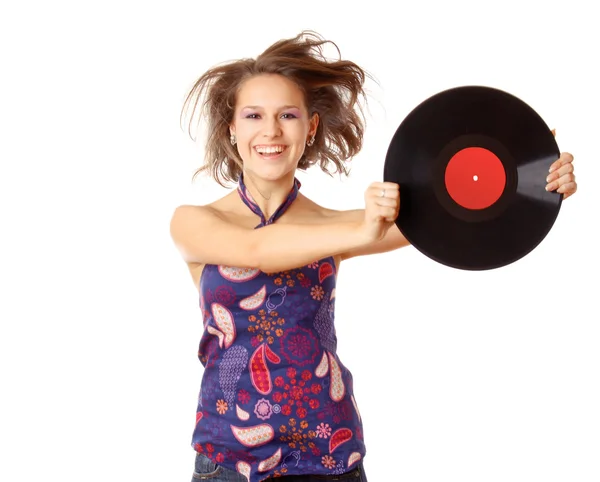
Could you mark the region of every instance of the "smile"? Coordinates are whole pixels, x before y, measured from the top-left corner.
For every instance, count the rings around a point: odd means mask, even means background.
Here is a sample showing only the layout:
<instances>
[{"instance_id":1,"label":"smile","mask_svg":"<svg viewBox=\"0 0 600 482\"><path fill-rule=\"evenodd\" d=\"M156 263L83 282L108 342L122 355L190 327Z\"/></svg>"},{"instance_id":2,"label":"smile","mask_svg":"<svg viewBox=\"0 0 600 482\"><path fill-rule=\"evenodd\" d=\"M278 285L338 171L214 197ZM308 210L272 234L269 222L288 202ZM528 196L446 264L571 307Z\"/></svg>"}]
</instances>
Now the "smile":
<instances>
[{"instance_id":1,"label":"smile","mask_svg":"<svg viewBox=\"0 0 600 482\"><path fill-rule=\"evenodd\" d=\"M259 154L266 155L280 154L281 153L285 150L287 146L283 145L259 145L254 147L254 148Z\"/></svg>"}]
</instances>

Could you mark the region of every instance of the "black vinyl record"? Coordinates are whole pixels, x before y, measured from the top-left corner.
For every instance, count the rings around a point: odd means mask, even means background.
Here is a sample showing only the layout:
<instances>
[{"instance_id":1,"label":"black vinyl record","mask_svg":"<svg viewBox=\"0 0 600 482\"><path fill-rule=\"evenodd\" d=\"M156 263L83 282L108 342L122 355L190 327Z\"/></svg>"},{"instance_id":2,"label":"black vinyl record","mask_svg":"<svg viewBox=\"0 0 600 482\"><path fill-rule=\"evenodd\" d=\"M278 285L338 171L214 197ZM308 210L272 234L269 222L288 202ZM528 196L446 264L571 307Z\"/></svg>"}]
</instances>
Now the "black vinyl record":
<instances>
[{"instance_id":1,"label":"black vinyl record","mask_svg":"<svg viewBox=\"0 0 600 482\"><path fill-rule=\"evenodd\" d=\"M411 244L427 257L450 267L467 270L495 269L517 261L537 247L553 226L561 206L562 195L545 189L549 166L561 156L554 136L544 121L530 106L507 92L484 86L465 86L446 90L427 99L410 112L395 132L387 152L384 170L384 181L400 184L400 210L396 225Z\"/></svg>"}]
</instances>

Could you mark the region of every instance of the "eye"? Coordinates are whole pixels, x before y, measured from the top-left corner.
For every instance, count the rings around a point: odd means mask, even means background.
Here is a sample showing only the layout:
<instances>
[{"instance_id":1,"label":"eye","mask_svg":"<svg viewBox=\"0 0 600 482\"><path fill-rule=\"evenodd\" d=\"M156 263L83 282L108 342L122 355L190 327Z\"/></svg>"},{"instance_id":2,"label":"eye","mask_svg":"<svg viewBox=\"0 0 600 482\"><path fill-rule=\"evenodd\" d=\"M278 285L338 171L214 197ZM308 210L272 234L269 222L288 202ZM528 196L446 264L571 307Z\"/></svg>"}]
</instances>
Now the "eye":
<instances>
[{"instance_id":1,"label":"eye","mask_svg":"<svg viewBox=\"0 0 600 482\"><path fill-rule=\"evenodd\" d=\"M288 119L297 118L294 114L290 113L286 113L281 115L283 116L281 117Z\"/></svg>"},{"instance_id":2,"label":"eye","mask_svg":"<svg viewBox=\"0 0 600 482\"><path fill-rule=\"evenodd\" d=\"M245 117L251 119L256 119L258 118L258 114L254 113L250 114L249 114Z\"/></svg>"}]
</instances>

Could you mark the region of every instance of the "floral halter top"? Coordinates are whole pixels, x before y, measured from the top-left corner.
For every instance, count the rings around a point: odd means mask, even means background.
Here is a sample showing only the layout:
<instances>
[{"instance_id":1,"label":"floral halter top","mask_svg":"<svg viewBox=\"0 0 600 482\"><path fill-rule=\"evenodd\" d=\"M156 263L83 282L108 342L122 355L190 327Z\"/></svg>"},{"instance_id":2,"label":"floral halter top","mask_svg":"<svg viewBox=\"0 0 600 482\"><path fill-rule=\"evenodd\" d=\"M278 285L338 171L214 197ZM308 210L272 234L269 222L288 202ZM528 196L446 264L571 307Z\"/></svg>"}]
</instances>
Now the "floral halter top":
<instances>
[{"instance_id":1,"label":"floral halter top","mask_svg":"<svg viewBox=\"0 0 600 482\"><path fill-rule=\"evenodd\" d=\"M270 477L298 474L340 474L351 470L365 455L361 419L353 393L352 375L341 362L336 353L337 340L334 325L336 271L334 259L329 257L298 268L268 274L257 269L210 265L205 265L200 282L200 304L204 325L198 356L204 368L192 441L193 448L218 464L243 474L251 482L257 482ZM267 221L240 178L237 190L243 202L262 219L258 228L275 222L296 199L301 183L296 179L287 198Z\"/></svg>"}]
</instances>

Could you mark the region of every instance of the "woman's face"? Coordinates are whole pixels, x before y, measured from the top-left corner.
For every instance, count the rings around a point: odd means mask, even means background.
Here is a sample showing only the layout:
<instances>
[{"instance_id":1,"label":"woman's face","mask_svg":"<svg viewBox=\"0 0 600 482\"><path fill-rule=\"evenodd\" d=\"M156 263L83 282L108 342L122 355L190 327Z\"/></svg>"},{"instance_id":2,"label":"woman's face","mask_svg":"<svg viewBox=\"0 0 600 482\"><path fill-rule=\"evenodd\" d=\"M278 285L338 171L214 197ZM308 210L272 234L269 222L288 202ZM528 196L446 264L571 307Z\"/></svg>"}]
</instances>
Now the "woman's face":
<instances>
[{"instance_id":1,"label":"woman's face","mask_svg":"<svg viewBox=\"0 0 600 482\"><path fill-rule=\"evenodd\" d=\"M316 131L318 122L318 115L310 117L305 104L303 93L295 83L282 76L274 74L266 74L253 77L243 83L238 93L233 122L230 129L237 139L237 149L243 161L245 171L250 171L260 178L271 181L275 181L295 172L299 161L304 152L306 143Z\"/></svg>"}]
</instances>

